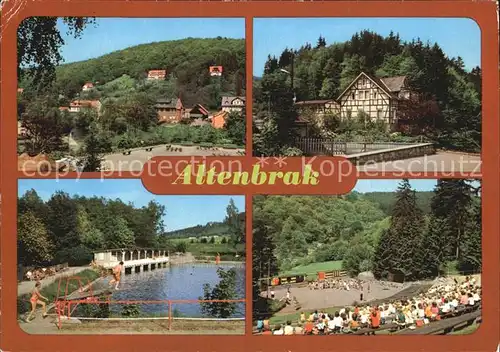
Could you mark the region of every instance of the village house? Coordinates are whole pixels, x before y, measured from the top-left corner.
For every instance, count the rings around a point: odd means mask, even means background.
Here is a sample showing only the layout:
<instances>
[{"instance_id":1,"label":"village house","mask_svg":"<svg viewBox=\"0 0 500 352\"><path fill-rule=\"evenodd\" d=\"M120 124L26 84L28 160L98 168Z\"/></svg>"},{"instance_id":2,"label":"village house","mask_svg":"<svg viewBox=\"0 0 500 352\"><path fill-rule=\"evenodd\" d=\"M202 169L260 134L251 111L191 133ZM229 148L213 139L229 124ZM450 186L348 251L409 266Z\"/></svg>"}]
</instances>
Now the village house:
<instances>
[{"instance_id":1,"label":"village house","mask_svg":"<svg viewBox=\"0 0 500 352\"><path fill-rule=\"evenodd\" d=\"M219 76L219 78L222 74L223 68L222 66L210 66L209 71L211 76Z\"/></svg>"},{"instance_id":2,"label":"village house","mask_svg":"<svg viewBox=\"0 0 500 352\"><path fill-rule=\"evenodd\" d=\"M219 129L223 128L227 119L229 115L229 112L225 111L220 111L212 116L211 121L212 126L215 128Z\"/></svg>"},{"instance_id":3,"label":"village house","mask_svg":"<svg viewBox=\"0 0 500 352\"><path fill-rule=\"evenodd\" d=\"M82 91L89 91L93 89L94 87L93 83L88 82L84 84L82 88Z\"/></svg>"},{"instance_id":4,"label":"village house","mask_svg":"<svg viewBox=\"0 0 500 352\"><path fill-rule=\"evenodd\" d=\"M147 80L165 80L166 76L166 70L149 70L148 73Z\"/></svg>"},{"instance_id":5,"label":"village house","mask_svg":"<svg viewBox=\"0 0 500 352\"><path fill-rule=\"evenodd\" d=\"M158 124L169 123L177 123L186 117L186 111L180 98L175 99L160 99L156 101L154 107L157 112L158 116Z\"/></svg>"},{"instance_id":6,"label":"village house","mask_svg":"<svg viewBox=\"0 0 500 352\"><path fill-rule=\"evenodd\" d=\"M312 100L308 101L300 101L295 103L295 106L298 112L298 117L296 124L299 130L299 136L305 137L308 135L311 124L315 123L319 127L323 126L325 116L338 116L340 113L340 105L334 100Z\"/></svg>"},{"instance_id":7,"label":"village house","mask_svg":"<svg viewBox=\"0 0 500 352\"><path fill-rule=\"evenodd\" d=\"M26 136L27 131L25 127L23 127L21 122L19 120L17 124L18 126L18 137L21 138L25 138Z\"/></svg>"},{"instance_id":8,"label":"village house","mask_svg":"<svg viewBox=\"0 0 500 352\"><path fill-rule=\"evenodd\" d=\"M191 108L186 109L185 114L185 118L194 119L205 119L209 117L210 112L205 107L200 104L196 104Z\"/></svg>"},{"instance_id":9,"label":"village house","mask_svg":"<svg viewBox=\"0 0 500 352\"><path fill-rule=\"evenodd\" d=\"M407 84L407 77L403 76L380 78L372 77L362 72L358 76L342 93L337 100L340 103L341 111L340 115L341 119L355 118L361 113L365 114L372 122L383 121L389 128L393 128L399 119L403 118L405 113L405 105L411 97L411 92Z\"/></svg>"},{"instance_id":10,"label":"village house","mask_svg":"<svg viewBox=\"0 0 500 352\"><path fill-rule=\"evenodd\" d=\"M235 97L226 96L222 97L222 102L221 107L223 112L224 111L229 113L231 112L235 112L242 113L245 107L245 98L240 96L236 97Z\"/></svg>"},{"instance_id":11,"label":"village house","mask_svg":"<svg viewBox=\"0 0 500 352\"><path fill-rule=\"evenodd\" d=\"M339 116L340 120L355 119L361 114L373 122L381 122L385 123L388 129L392 130L397 126L398 122L406 117L408 104L411 99L418 95L408 87L408 81L406 76L401 76L378 78L370 76L362 72L352 81L336 100L321 100L301 101L294 103L298 113L298 117L296 124L300 137L308 137L312 128L313 123L319 128L324 121L323 118L328 115L334 115Z\"/></svg>"},{"instance_id":12,"label":"village house","mask_svg":"<svg viewBox=\"0 0 500 352\"><path fill-rule=\"evenodd\" d=\"M76 113L80 112L81 110L86 108L89 109L95 109L98 113L99 114L101 110L102 105L100 101L96 100L76 100L71 102L69 108L69 112ZM58 109L62 110L61 108Z\"/></svg>"},{"instance_id":13,"label":"village house","mask_svg":"<svg viewBox=\"0 0 500 352\"><path fill-rule=\"evenodd\" d=\"M301 101L294 103L300 117L305 120L312 118L322 118L328 115L338 115L340 112L340 105L334 100L312 100L308 101Z\"/></svg>"}]
</instances>

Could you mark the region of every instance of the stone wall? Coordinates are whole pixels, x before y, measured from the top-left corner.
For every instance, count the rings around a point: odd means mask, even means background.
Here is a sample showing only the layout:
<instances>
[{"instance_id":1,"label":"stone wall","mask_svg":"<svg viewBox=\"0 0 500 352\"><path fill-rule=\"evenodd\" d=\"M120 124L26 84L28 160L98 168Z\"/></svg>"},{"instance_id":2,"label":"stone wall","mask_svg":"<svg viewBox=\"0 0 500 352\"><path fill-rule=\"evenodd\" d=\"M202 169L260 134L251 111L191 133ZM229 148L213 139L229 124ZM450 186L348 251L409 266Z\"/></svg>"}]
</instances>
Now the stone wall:
<instances>
[{"instance_id":1,"label":"stone wall","mask_svg":"<svg viewBox=\"0 0 500 352\"><path fill-rule=\"evenodd\" d=\"M377 163L390 161L401 160L412 158L421 157L428 155L432 155L436 153L435 146L431 143L425 143L421 144L417 144L408 146L403 146L395 148L367 152L363 153L349 155L345 157L356 165L363 165L367 163Z\"/></svg>"}]
</instances>

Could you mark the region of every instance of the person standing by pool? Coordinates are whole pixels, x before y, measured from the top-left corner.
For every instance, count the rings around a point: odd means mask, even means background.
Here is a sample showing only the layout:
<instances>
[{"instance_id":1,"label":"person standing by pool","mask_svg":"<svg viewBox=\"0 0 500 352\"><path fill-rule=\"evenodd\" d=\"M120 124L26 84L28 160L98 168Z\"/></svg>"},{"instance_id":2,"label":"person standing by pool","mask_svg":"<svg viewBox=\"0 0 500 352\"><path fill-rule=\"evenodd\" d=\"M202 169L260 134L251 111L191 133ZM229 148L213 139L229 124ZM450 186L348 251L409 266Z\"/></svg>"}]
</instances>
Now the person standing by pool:
<instances>
[{"instance_id":1,"label":"person standing by pool","mask_svg":"<svg viewBox=\"0 0 500 352\"><path fill-rule=\"evenodd\" d=\"M30 299L31 307L31 311L26 319L26 323L31 321L31 317L34 315L37 305L39 305L42 307L43 317L44 319L47 315L46 308L46 303L43 301L48 301L48 298L45 297L40 293L41 283L40 281L37 281L31 295Z\"/></svg>"},{"instance_id":2,"label":"person standing by pool","mask_svg":"<svg viewBox=\"0 0 500 352\"><path fill-rule=\"evenodd\" d=\"M118 287L120 282L121 274L123 267L123 261L120 261L118 265L113 268L113 278L110 282L109 284L110 286L114 284L112 283L116 283L115 286L115 290L118 290Z\"/></svg>"},{"instance_id":3,"label":"person standing by pool","mask_svg":"<svg viewBox=\"0 0 500 352\"><path fill-rule=\"evenodd\" d=\"M218 252L215 259L215 264L218 265L220 264L220 255Z\"/></svg>"}]
</instances>

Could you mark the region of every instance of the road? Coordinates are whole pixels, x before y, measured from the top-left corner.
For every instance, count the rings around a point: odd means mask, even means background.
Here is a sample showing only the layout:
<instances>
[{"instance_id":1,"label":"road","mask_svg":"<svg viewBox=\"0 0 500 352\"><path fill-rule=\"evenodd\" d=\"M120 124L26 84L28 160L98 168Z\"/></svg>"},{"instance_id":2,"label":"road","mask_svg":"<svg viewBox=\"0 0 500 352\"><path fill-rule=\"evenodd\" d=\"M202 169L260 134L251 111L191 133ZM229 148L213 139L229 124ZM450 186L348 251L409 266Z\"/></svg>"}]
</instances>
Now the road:
<instances>
[{"instance_id":1,"label":"road","mask_svg":"<svg viewBox=\"0 0 500 352\"><path fill-rule=\"evenodd\" d=\"M143 148L132 150L131 155L123 155L123 153L110 154L105 156L104 163L106 170L113 171L132 171L136 172L142 170L144 164L153 157L160 156L179 156L183 157L200 156L237 156L245 150L241 149L220 149L216 151L212 150L201 150L196 147L188 147L177 145L172 145L173 148L182 148L181 152L177 151L175 152L166 150L165 145L155 146L150 153Z\"/></svg>"}]
</instances>

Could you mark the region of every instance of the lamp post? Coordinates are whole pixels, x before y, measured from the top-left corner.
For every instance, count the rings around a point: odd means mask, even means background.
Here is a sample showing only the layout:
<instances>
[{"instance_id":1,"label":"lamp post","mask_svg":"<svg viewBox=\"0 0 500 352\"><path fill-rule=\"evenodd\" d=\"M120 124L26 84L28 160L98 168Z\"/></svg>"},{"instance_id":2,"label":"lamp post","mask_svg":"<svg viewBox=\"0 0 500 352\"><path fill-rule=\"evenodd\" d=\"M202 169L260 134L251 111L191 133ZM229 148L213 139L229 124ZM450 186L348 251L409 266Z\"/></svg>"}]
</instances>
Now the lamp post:
<instances>
[{"instance_id":1,"label":"lamp post","mask_svg":"<svg viewBox=\"0 0 500 352\"><path fill-rule=\"evenodd\" d=\"M294 73L293 67L294 67L293 63L293 59L292 60L291 70L289 71L284 69L280 69L280 71L289 75L290 75L291 81L291 88L293 95L293 102L295 105L296 100L296 96L294 90L294 76L293 71ZM292 57L293 58L293 55Z\"/></svg>"}]
</instances>

